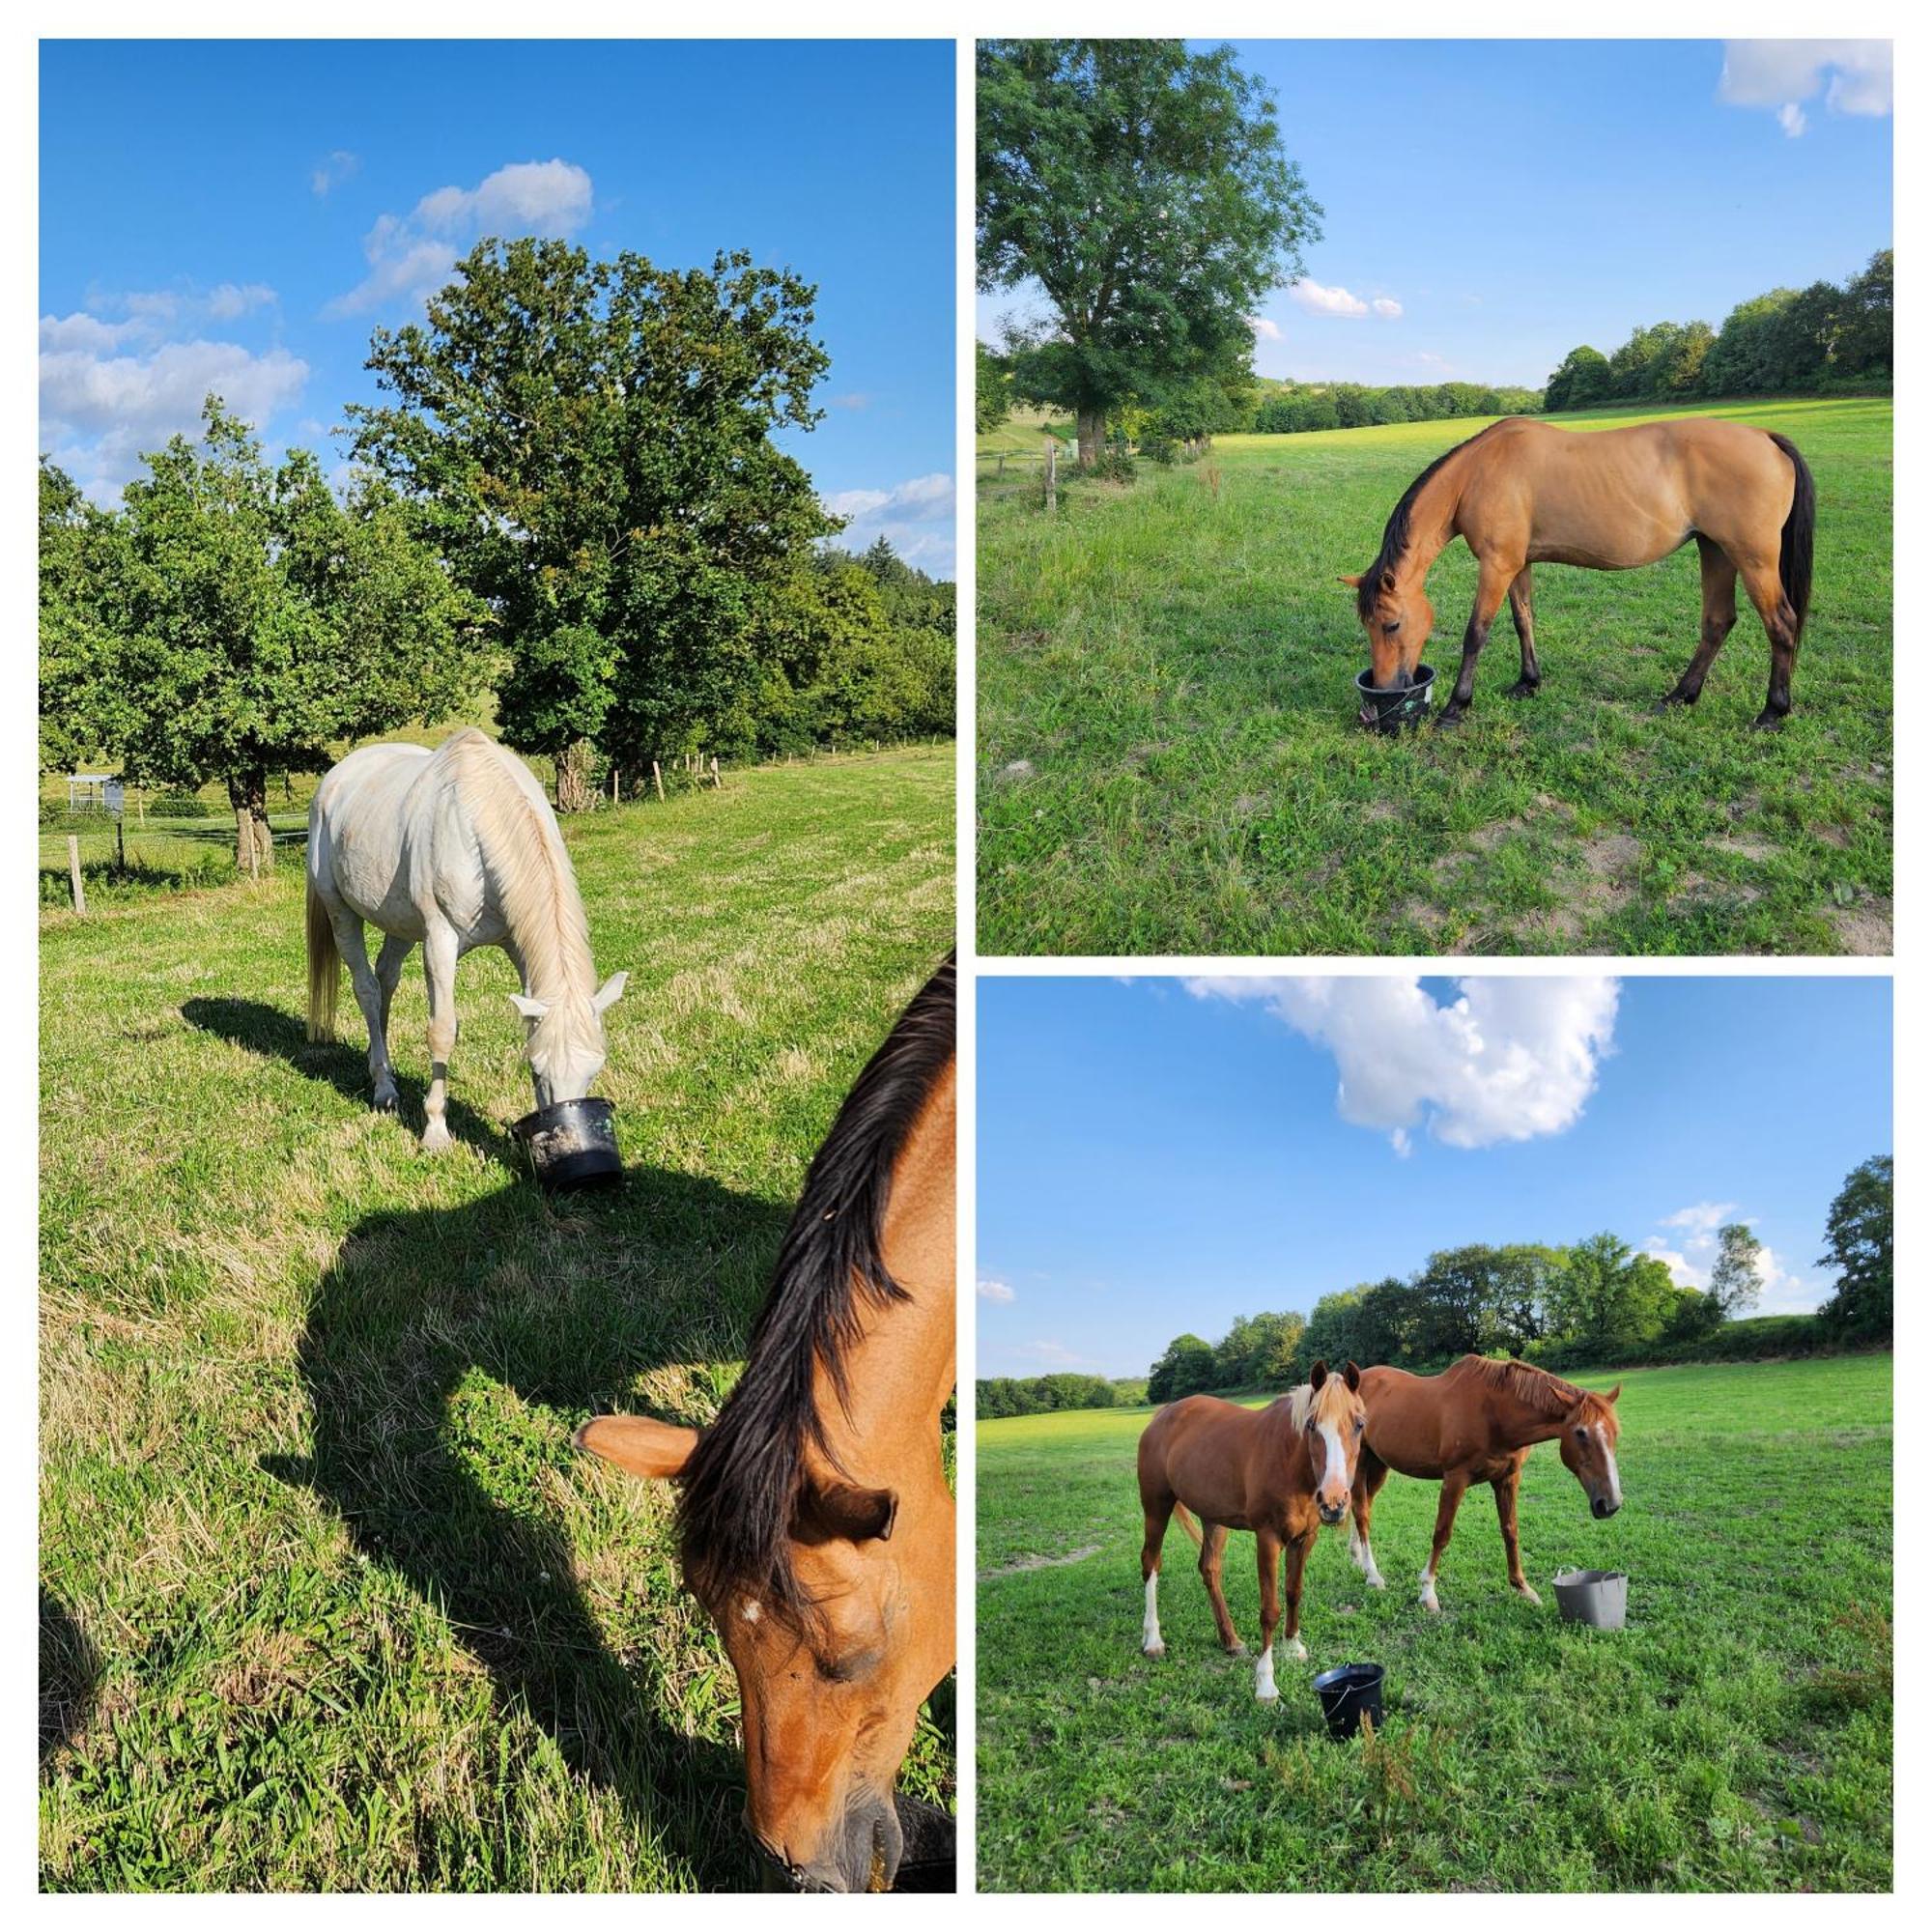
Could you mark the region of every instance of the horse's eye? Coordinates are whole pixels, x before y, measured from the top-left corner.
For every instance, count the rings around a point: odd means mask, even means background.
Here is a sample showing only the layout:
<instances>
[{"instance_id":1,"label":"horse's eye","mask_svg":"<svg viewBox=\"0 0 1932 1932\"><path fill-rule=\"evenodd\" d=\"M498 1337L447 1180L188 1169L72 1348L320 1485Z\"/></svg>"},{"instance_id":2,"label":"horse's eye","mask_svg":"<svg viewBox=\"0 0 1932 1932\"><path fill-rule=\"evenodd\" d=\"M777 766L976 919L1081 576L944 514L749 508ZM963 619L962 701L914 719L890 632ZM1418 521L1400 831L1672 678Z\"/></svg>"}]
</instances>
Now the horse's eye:
<instances>
[{"instance_id":1,"label":"horse's eye","mask_svg":"<svg viewBox=\"0 0 1932 1932\"><path fill-rule=\"evenodd\" d=\"M1382 628L1385 634L1393 634L1401 629L1401 619L1390 622L1384 622Z\"/></svg>"},{"instance_id":2,"label":"horse's eye","mask_svg":"<svg viewBox=\"0 0 1932 1932\"><path fill-rule=\"evenodd\" d=\"M1587 1441L1588 1437L1588 1433L1586 1429L1580 1427L1576 1430L1577 1438L1580 1441Z\"/></svg>"}]
</instances>

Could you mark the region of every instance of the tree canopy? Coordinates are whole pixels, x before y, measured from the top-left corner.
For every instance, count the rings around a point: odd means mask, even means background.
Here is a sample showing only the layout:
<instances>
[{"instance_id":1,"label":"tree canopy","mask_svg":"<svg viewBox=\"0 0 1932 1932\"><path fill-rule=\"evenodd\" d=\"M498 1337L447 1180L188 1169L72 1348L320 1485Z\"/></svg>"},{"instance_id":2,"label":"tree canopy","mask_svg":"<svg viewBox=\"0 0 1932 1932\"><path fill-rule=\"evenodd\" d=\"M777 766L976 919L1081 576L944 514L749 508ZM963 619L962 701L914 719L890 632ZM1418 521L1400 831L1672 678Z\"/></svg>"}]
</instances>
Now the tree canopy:
<instances>
[{"instance_id":1,"label":"tree canopy","mask_svg":"<svg viewBox=\"0 0 1932 1932\"><path fill-rule=\"evenodd\" d=\"M1870 1158L1852 1171L1828 1212L1826 1251L1817 1264L1835 1270L1836 1289L1820 1312L1828 1326L1843 1337L1864 1340L1890 1340L1893 1321L1892 1266L1893 1162L1889 1155Z\"/></svg>"},{"instance_id":2,"label":"tree canopy","mask_svg":"<svg viewBox=\"0 0 1932 1932\"><path fill-rule=\"evenodd\" d=\"M1051 320L1014 331L1009 343L1015 388L1028 397L1075 412L1082 463L1094 460L1108 413L1135 395L1157 402L1252 346L1248 317L1263 296L1300 270L1302 245L1319 238L1321 212L1282 147L1271 95L1225 47L1196 54L1178 40L985 40L978 44L977 245L980 287L992 292L1037 284L1052 306Z\"/></svg>"}]
</instances>

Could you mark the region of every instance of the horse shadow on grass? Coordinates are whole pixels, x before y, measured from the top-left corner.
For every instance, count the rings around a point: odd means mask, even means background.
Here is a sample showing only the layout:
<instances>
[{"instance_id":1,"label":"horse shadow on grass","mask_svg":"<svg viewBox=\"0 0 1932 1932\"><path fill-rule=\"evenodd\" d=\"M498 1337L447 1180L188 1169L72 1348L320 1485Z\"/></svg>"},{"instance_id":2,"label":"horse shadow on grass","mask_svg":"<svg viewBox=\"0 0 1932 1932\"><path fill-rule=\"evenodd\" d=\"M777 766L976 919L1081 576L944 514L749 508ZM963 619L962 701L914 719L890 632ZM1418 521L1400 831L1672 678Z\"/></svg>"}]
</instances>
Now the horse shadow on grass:
<instances>
[{"instance_id":1,"label":"horse shadow on grass","mask_svg":"<svg viewBox=\"0 0 1932 1932\"><path fill-rule=\"evenodd\" d=\"M98 1651L69 1605L42 1582L39 1591L39 1757L43 1766L61 1747L71 1743L84 1727L95 1703L101 1679L101 1663Z\"/></svg>"},{"instance_id":2,"label":"horse shadow on grass","mask_svg":"<svg viewBox=\"0 0 1932 1932\"><path fill-rule=\"evenodd\" d=\"M641 1833L702 1889L751 1888L757 1876L741 1825L743 1772L737 1751L690 1738L661 1718L670 1639L627 1661L611 1654L575 1578L572 1544L551 1499L554 1483L589 1479L563 1430L531 1418L539 1405L567 1427L620 1396L642 1371L670 1370L666 1391L686 1384L691 1422L710 1404L706 1365L739 1355L787 1217L783 1209L694 1178L633 1166L613 1193L551 1203L526 1180L462 1208L373 1214L352 1230L318 1287L298 1353L314 1418L310 1458L266 1460L270 1473L307 1488L344 1521L358 1552L403 1576L492 1674L499 1720L525 1714L550 1735L576 1775L619 1796ZM700 1613L687 1600L665 1607L678 1631Z\"/></svg>"},{"instance_id":3,"label":"horse shadow on grass","mask_svg":"<svg viewBox=\"0 0 1932 1932\"><path fill-rule=\"evenodd\" d=\"M184 1002L181 1014L195 1027L257 1054L285 1060L301 1074L332 1085L341 1095L368 1106L372 1089L365 1051L341 1040L309 1041L303 1021L289 1011L263 1002L232 997L198 997ZM446 1122L452 1136L520 1175L527 1172L526 1161L502 1129L452 1093L446 1100ZM393 1069L398 1086L411 1100L401 1118L418 1137L424 1117L420 1084L411 1080L399 1069Z\"/></svg>"}]
</instances>

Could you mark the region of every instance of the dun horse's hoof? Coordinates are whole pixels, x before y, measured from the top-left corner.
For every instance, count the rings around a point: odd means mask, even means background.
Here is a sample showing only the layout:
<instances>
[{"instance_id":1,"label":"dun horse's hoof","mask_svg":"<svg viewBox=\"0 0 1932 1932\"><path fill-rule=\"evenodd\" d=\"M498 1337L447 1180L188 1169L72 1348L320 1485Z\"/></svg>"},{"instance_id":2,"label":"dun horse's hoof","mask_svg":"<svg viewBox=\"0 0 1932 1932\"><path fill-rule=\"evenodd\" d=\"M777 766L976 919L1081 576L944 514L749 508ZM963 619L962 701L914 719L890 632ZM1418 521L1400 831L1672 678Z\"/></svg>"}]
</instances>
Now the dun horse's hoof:
<instances>
[{"instance_id":1,"label":"dun horse's hoof","mask_svg":"<svg viewBox=\"0 0 1932 1932\"><path fill-rule=\"evenodd\" d=\"M1466 708L1452 705L1440 712L1436 718L1437 728L1450 728L1461 724L1466 714Z\"/></svg>"},{"instance_id":2,"label":"dun horse's hoof","mask_svg":"<svg viewBox=\"0 0 1932 1932\"><path fill-rule=\"evenodd\" d=\"M1533 682L1520 678L1517 682L1507 689L1505 696L1512 698L1527 698L1536 696L1540 690L1540 681Z\"/></svg>"},{"instance_id":3,"label":"dun horse's hoof","mask_svg":"<svg viewBox=\"0 0 1932 1932\"><path fill-rule=\"evenodd\" d=\"M1782 727L1787 714L1766 707L1753 722L1753 728L1762 731L1776 730Z\"/></svg>"},{"instance_id":4,"label":"dun horse's hoof","mask_svg":"<svg viewBox=\"0 0 1932 1932\"><path fill-rule=\"evenodd\" d=\"M397 1113L399 1106L399 1094L397 1089L393 1085L385 1087L378 1087L372 1097L372 1106L375 1111L389 1114Z\"/></svg>"}]
</instances>

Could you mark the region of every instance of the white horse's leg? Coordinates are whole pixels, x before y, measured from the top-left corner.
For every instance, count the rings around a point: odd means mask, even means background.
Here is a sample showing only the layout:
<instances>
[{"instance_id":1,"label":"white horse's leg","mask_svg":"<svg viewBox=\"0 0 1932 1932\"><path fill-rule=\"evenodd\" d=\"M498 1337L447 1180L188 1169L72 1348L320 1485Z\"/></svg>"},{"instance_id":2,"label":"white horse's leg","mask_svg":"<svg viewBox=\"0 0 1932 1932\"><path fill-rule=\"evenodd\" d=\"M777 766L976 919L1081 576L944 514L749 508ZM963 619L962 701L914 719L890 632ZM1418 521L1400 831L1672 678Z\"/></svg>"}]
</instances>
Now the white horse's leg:
<instances>
[{"instance_id":1,"label":"white horse's leg","mask_svg":"<svg viewBox=\"0 0 1932 1932\"><path fill-rule=\"evenodd\" d=\"M447 1061L456 1037L454 977L459 952L455 931L444 923L431 923L424 940L424 963L429 1004L428 1042L432 1075L426 1096L426 1123L422 1143L424 1151L439 1151L450 1146L450 1136L445 1120Z\"/></svg>"},{"instance_id":2,"label":"white horse's leg","mask_svg":"<svg viewBox=\"0 0 1932 1932\"><path fill-rule=\"evenodd\" d=\"M369 1034L368 1065L373 1087L372 1104L381 1111L394 1111L399 1097L387 1057L385 1037L385 1001L376 974L367 956L363 922L354 913L339 905L330 911L338 950L350 973L353 989Z\"/></svg>"},{"instance_id":3,"label":"white horse's leg","mask_svg":"<svg viewBox=\"0 0 1932 1932\"><path fill-rule=\"evenodd\" d=\"M371 1047L371 1070L376 1082L376 1106L392 1111L400 1099L388 1056L386 1037L394 994L404 965L414 942L400 935L386 935L374 966L379 991L379 1028Z\"/></svg>"}]
</instances>

